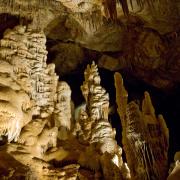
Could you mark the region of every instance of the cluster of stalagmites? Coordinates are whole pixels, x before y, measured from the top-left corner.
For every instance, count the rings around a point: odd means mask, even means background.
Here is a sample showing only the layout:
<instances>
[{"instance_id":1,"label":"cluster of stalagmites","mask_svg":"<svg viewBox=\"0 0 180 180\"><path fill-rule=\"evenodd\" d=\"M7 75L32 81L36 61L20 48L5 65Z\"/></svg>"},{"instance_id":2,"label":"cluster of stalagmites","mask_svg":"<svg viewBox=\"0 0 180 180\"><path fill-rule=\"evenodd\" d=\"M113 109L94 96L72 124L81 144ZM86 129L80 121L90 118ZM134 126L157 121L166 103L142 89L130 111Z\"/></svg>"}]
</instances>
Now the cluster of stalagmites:
<instances>
[{"instance_id":1,"label":"cluster of stalagmites","mask_svg":"<svg viewBox=\"0 0 180 180\"><path fill-rule=\"evenodd\" d=\"M66 82L58 81L58 77L54 70L54 64L46 64L47 54L45 45L46 39L44 34L23 26L17 26L12 30L8 30L4 33L4 37L0 42L0 135L2 140L6 135L9 143L4 145L4 149L0 150L0 158L1 164L6 164L9 156L15 158L8 163L16 164L16 161L29 168L26 173L19 172L20 166L10 168L9 173L4 175L3 167L0 164L0 176L7 179L23 177L31 179L109 179L149 179L164 180L167 175L167 169L168 131L164 120L161 115L157 118L148 93L145 93L145 97L142 103L142 109L135 101L128 103L128 95L123 85L122 79L119 74L115 74L115 82L117 93L118 112L120 116L123 128L122 135L123 149L117 144L115 139L116 131L112 127L108 120L109 96L105 89L100 84L101 80L98 71L97 67L94 62L88 66L84 73L85 79L81 88L85 100L85 104L80 110L78 118L73 117L74 112L71 99L71 90L69 86ZM126 155L127 163L123 162L122 155L123 150ZM179 161L176 161L175 170L179 165ZM5 156L1 156L4 152Z\"/></svg>"},{"instance_id":2,"label":"cluster of stalagmites","mask_svg":"<svg viewBox=\"0 0 180 180\"><path fill-rule=\"evenodd\" d=\"M123 81L121 76L119 73L115 73L115 81L117 102L118 108L118 112L120 116L122 125L122 139L123 147L126 154L127 162L133 179L159 179L161 180L166 179L168 170L168 160L169 132L166 126L165 120L164 120L162 114L156 117L154 108L152 104L150 96L148 92L144 92L144 98L142 102L142 108L137 102L133 101L128 103L128 95L123 85Z\"/></svg>"},{"instance_id":3,"label":"cluster of stalagmites","mask_svg":"<svg viewBox=\"0 0 180 180\"><path fill-rule=\"evenodd\" d=\"M115 130L111 126L108 120L109 96L106 92L104 88L101 87L100 82L101 80L98 71L97 67L93 61L91 66L88 65L84 73L85 79L81 88L83 94L86 102L85 108L80 111L80 115L75 127L76 132L78 140L83 144L87 146L84 153L83 152L80 156L79 162L88 167L96 171L102 168L103 174L104 179L128 179L130 176L128 167L123 163L122 156L122 150L117 144L115 137Z\"/></svg>"}]
</instances>

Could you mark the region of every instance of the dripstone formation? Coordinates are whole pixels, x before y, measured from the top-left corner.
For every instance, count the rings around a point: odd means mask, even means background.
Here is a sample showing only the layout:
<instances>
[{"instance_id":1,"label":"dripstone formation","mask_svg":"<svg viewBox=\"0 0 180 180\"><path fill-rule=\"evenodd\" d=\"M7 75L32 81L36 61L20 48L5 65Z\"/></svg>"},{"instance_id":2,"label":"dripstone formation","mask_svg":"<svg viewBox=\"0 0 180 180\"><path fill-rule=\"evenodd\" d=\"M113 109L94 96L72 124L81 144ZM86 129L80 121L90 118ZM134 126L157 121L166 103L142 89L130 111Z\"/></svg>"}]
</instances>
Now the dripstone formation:
<instances>
[{"instance_id":1,"label":"dripstone formation","mask_svg":"<svg viewBox=\"0 0 180 180\"><path fill-rule=\"evenodd\" d=\"M20 25L6 31L3 38L0 42L0 132L2 146L0 152L0 169L0 177L3 179L16 179L23 178L32 180L37 179L45 179L49 180L56 179L94 179L121 180L131 179L139 180L143 179L148 180L154 179L159 180L163 180L167 177L168 169L168 160L167 153L169 145L169 133L162 115L156 117L154 108L151 101L149 93L145 91L145 96L140 109L140 105L133 101L128 104L128 94L124 87L122 78L119 74L115 74L115 82L118 110L122 125L122 141L123 147L119 146L115 138L116 134L116 130L112 127L108 119L109 105L109 95L101 85L101 80L97 66L93 61L91 65L88 65L84 73L84 81L81 87L82 94L85 100L85 104L80 110L78 118L75 118L70 86L64 81L60 81L55 72L55 64L47 64L46 37L42 31L34 30L27 26ZM178 167L178 155L176 155L174 172ZM124 151L127 161L122 158Z\"/></svg>"}]
</instances>

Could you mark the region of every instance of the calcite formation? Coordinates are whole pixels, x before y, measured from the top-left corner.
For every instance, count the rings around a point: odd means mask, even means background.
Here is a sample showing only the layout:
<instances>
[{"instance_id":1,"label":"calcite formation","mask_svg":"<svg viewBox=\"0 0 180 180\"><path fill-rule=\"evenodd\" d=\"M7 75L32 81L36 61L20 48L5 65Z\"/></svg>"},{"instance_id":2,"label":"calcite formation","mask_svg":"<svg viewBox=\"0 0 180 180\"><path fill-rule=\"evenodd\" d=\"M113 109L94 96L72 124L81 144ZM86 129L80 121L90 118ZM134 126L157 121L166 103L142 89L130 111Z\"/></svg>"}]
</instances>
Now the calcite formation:
<instances>
[{"instance_id":1,"label":"calcite formation","mask_svg":"<svg viewBox=\"0 0 180 180\"><path fill-rule=\"evenodd\" d=\"M1 89L0 96L0 104L1 108L0 113L1 118L0 123L0 135L8 136L8 141L10 142L13 140L17 141L21 131L21 128L27 124L31 119L32 117L32 113L30 103L30 99L28 95L26 93L18 91L19 92L17 92L9 87L7 87L1 86L0 89Z\"/></svg>"},{"instance_id":2,"label":"calcite formation","mask_svg":"<svg viewBox=\"0 0 180 180\"><path fill-rule=\"evenodd\" d=\"M47 117L49 112L50 115L53 110L57 83L58 77L54 72L55 65L51 64L47 65L46 62L47 57L47 53L45 45L46 40L45 36L42 32L40 33L33 32L31 29L23 26L16 26L13 31L7 30L4 34L4 38L0 42L1 47L0 52L0 56L3 61L10 63L13 67L13 71L15 79L22 89L27 93L28 93L31 99L35 101L34 109L34 113L43 117ZM41 110L39 112L39 106Z\"/></svg>"},{"instance_id":3,"label":"calcite formation","mask_svg":"<svg viewBox=\"0 0 180 180\"><path fill-rule=\"evenodd\" d=\"M168 177L167 180L178 180L180 177L180 163L178 160L177 162L176 160L175 165L172 171Z\"/></svg>"},{"instance_id":4,"label":"calcite formation","mask_svg":"<svg viewBox=\"0 0 180 180\"><path fill-rule=\"evenodd\" d=\"M24 44L25 42L25 38L23 44L23 36L21 40L21 35L24 31L24 27L16 27L14 31L8 31L4 34L5 38L0 41L0 47L1 69L1 110L2 121L1 126L2 130L1 131L1 135L8 135L8 141L16 140L19 136L22 127L26 125L30 121L32 117L32 108L33 104L28 94L30 91L30 83L29 78L30 70L28 65L26 61L21 66L21 64L24 59L23 55L21 55L22 52L27 50Z\"/></svg>"},{"instance_id":5,"label":"calcite formation","mask_svg":"<svg viewBox=\"0 0 180 180\"><path fill-rule=\"evenodd\" d=\"M100 86L100 78L97 67L94 62L85 70L85 80L81 88L86 102L85 110L82 108L79 119L73 125L72 114L71 89L67 83L63 81L58 82L58 77L55 72L55 68L54 64L46 64L47 55L46 46L46 38L42 31L33 30L29 27L18 25L13 30L8 30L4 33L4 37L0 42L1 73L0 76L0 102L1 106L0 111L1 119L0 123L1 131L0 130L1 141L5 136L10 143L4 145L5 147L1 152L13 158L13 164L18 164L17 161L27 168L22 170L26 173L22 176L31 179L50 179L54 178L75 179L78 177L89 176L90 171L85 175L78 170L80 166L83 168L89 168L89 170L95 170L93 177L99 178L103 176L112 179L131 177L128 167L124 163L122 159L122 152L115 139L115 132L108 120L109 98L108 94L105 89ZM5 173L1 177L5 178L16 177L17 170L12 168L7 176ZM54 166L53 161L60 164L58 167ZM95 155L92 159L86 158L91 156ZM71 161L75 162L75 164L68 163ZM106 162L111 162L107 167ZM1 162L6 161L2 157ZM103 168L103 174L99 171Z\"/></svg>"},{"instance_id":6,"label":"calcite formation","mask_svg":"<svg viewBox=\"0 0 180 180\"><path fill-rule=\"evenodd\" d=\"M128 102L128 94L123 85L122 75L115 73L115 81L118 111L121 120L122 128L122 138L123 149L118 145L115 138L116 134L116 130L110 124L108 115L109 109L109 95L101 85L101 80L97 66L93 61L91 65L88 65L84 73L84 81L81 87L82 94L85 100L84 104L80 109L79 117L73 117L74 112L72 107L71 92L70 86L64 81L59 81L59 77L55 73L55 64L47 64L46 35L40 30L34 29L30 26L25 26L19 25L13 29L5 31L3 39L0 40L0 141L3 145L0 149L0 161L4 166L0 165L0 178L5 179L19 178L34 179L101 179L114 180L118 179L122 180L131 179L139 180L144 179L149 179L164 180L167 176L167 157L169 133L162 115L156 116L149 93L145 92L141 107L136 101ZM177 160L175 167L179 167L178 161L179 155L177 154L175 159ZM127 162L122 158L124 151L126 156ZM9 167L7 161L11 164Z\"/></svg>"},{"instance_id":7,"label":"calcite formation","mask_svg":"<svg viewBox=\"0 0 180 180\"><path fill-rule=\"evenodd\" d=\"M128 177L130 173L126 167L127 171L123 170L124 164L122 157L122 153L121 149L117 144L115 137L116 132L112 127L108 120L109 97L104 88L102 88L100 84L101 80L98 71L97 67L93 61L91 66L88 65L84 73L85 80L81 88L83 94L86 102L85 108L81 110L79 119L77 123L79 128L77 131L77 136L80 142L87 146L85 154L81 154L79 162L97 171L101 166L103 170L103 174L105 179L120 179ZM95 158L90 159L83 156L89 156L96 153ZM107 165L107 162L111 163Z\"/></svg>"},{"instance_id":8,"label":"calcite formation","mask_svg":"<svg viewBox=\"0 0 180 180\"><path fill-rule=\"evenodd\" d=\"M173 165L172 163L169 171L169 175L167 179L168 180L175 180L180 178L180 152L179 151L175 153L174 158L174 162Z\"/></svg>"},{"instance_id":9,"label":"calcite formation","mask_svg":"<svg viewBox=\"0 0 180 180\"><path fill-rule=\"evenodd\" d=\"M2 70L1 80L2 78L2 87L1 94L4 101L2 105L7 101L7 103L13 99L14 107L18 106L17 110L13 109L10 105L10 103L6 105L7 109L9 106L9 113L12 112L12 116L10 113L7 117L6 122L3 126L6 127L1 134L2 135L7 133L9 137L9 141L16 140L20 134L21 128L25 126L32 118L33 114L42 118L48 117L53 112L54 108L54 103L56 96L56 91L58 76L55 75L54 68L55 66L52 64L47 65L46 62L47 57L47 53L45 45L46 40L45 35L41 32L37 33L31 29L24 26L17 26L12 30L7 30L4 34L4 38L0 42L0 56L2 63L1 72ZM14 124L10 129L10 123L8 124L8 118L12 119L16 119L16 125ZM4 99L7 93L8 93L8 98ZM3 77L3 73L8 74ZM7 75L7 81L5 79ZM4 125L7 123L8 125ZM9 128L9 130L5 131Z\"/></svg>"},{"instance_id":10,"label":"calcite formation","mask_svg":"<svg viewBox=\"0 0 180 180\"><path fill-rule=\"evenodd\" d=\"M1 79L0 86L1 121L0 124L1 129L0 134L1 137L7 136L8 141L17 141L17 143L12 143L8 145L7 152L17 160L26 166L29 166L31 170L31 178L32 180L34 175L36 178L41 179L42 174L49 174L48 180L51 176L58 177L66 176L66 170L69 176L71 173L71 168L65 168L61 174L58 170L48 170L48 173L43 170L43 173L41 170L45 164L49 167L48 163L43 164L43 161L49 161L57 157L64 157L68 154L62 149L58 149L57 146L58 129L61 125L67 127L65 128L70 129L71 111L70 98L71 92L69 87L66 83L60 82L58 83L58 77L55 72L55 64L46 64L47 54L45 43L46 43L46 38L43 32L32 30L31 28L19 25L12 30L8 30L4 33L4 37L0 42L1 73L0 78ZM63 119L60 110L63 110L65 114L66 120ZM75 172L77 168L72 166L72 171L77 175ZM42 161L34 161L33 158L38 158ZM69 93L65 93L68 87ZM54 113L58 114L55 119ZM63 99L67 97L67 101Z\"/></svg>"},{"instance_id":11,"label":"calcite formation","mask_svg":"<svg viewBox=\"0 0 180 180\"><path fill-rule=\"evenodd\" d=\"M127 162L130 169L131 174L134 179L164 179L167 177L168 159L167 155L168 151L169 141L169 132L166 126L165 120L164 120L162 114L156 117L154 108L152 104L150 96L148 92L144 92L144 97L141 109L139 105L134 101L127 103L127 93L124 88L122 78L120 74L116 72L115 76L116 96L117 100L118 110L121 120L123 128L122 137L123 147L126 154Z\"/></svg>"},{"instance_id":12,"label":"calcite formation","mask_svg":"<svg viewBox=\"0 0 180 180\"><path fill-rule=\"evenodd\" d=\"M170 166L169 172L169 176L168 176L167 180L178 180L180 177L180 152L179 151L175 153L174 157L174 161Z\"/></svg>"},{"instance_id":13,"label":"calcite formation","mask_svg":"<svg viewBox=\"0 0 180 180\"><path fill-rule=\"evenodd\" d=\"M40 135L40 134L45 126L47 122L47 120L39 119L35 119L37 120L32 121L25 126L22 130L19 139L18 137L18 142L22 144L29 145L27 146L33 145L35 144L37 140L37 136ZM33 128L33 132L32 130Z\"/></svg>"},{"instance_id":14,"label":"calcite formation","mask_svg":"<svg viewBox=\"0 0 180 180\"><path fill-rule=\"evenodd\" d=\"M72 119L71 114L71 90L69 86L66 82L59 82L57 88L57 102L55 106L54 117L55 122L55 126L59 128L59 133L58 138L66 138L67 134L67 130L70 130L71 128L71 123Z\"/></svg>"},{"instance_id":15,"label":"calcite formation","mask_svg":"<svg viewBox=\"0 0 180 180\"><path fill-rule=\"evenodd\" d=\"M85 99L86 103L86 108L85 110L81 110L79 122L82 128L82 136L88 140L88 142L93 141L94 137L91 135L93 128L100 121L105 121L104 123L108 122L108 115L109 101L109 97L104 88L101 87L100 82L100 76L99 76L97 67L94 62L90 67L88 64L88 66L84 73L85 79L82 86L81 87L82 93Z\"/></svg>"}]
</instances>

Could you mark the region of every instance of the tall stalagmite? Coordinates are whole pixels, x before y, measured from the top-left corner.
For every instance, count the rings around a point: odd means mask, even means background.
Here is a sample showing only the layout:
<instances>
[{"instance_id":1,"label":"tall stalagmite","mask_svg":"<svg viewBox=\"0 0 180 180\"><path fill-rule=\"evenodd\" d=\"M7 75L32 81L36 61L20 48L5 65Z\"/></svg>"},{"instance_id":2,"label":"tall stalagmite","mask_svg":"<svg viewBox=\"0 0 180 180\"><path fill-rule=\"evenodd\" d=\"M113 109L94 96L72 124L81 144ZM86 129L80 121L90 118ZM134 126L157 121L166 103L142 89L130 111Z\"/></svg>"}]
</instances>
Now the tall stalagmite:
<instances>
[{"instance_id":1,"label":"tall stalagmite","mask_svg":"<svg viewBox=\"0 0 180 180\"><path fill-rule=\"evenodd\" d=\"M162 115L156 117L154 108L152 104L150 96L148 92L144 92L144 97L141 109L139 105L134 101L127 103L127 94L123 85L123 81L121 76L119 73L115 73L116 99L118 107L118 112L122 123L123 131L122 135L123 141L123 147L126 154L127 162L131 172L132 177L137 180L144 179L153 179L164 180L167 175L168 163L168 159L167 155L168 151L169 133Z\"/></svg>"},{"instance_id":2,"label":"tall stalagmite","mask_svg":"<svg viewBox=\"0 0 180 180\"><path fill-rule=\"evenodd\" d=\"M29 173L19 174L16 172L18 171L16 167L12 167L12 172L9 172L13 178L19 178L24 177L30 179L51 179L52 176L56 178L69 178L76 179L79 167L77 164L73 164L57 169L47 162L57 158L59 159L67 155L63 148L57 148L57 140L59 124L53 122L60 119L53 119L53 115L57 109L59 100L56 100L65 94L61 91L63 82L60 82L58 87L58 77L55 72L55 64L46 64L47 57L46 44L46 38L43 32L41 31L34 30L28 27L20 25L11 30L7 30L4 34L4 38L0 42L0 62L1 66L0 71L0 114L1 118L0 123L0 137L7 136L8 140L11 144L7 144L5 154L13 157L12 163L20 162L22 165L17 167L25 166L29 169ZM65 123L66 128L70 128L69 116L71 118L71 112L69 112L70 93L67 95L68 99L65 103L61 103L61 109L67 110L63 113L68 113L68 119ZM1 166L0 172L3 172L1 177L8 179L10 175L5 175ZM4 158L1 157L1 162L4 163ZM64 125L61 118L59 123ZM17 141L17 143L13 143L12 140Z\"/></svg>"},{"instance_id":3,"label":"tall stalagmite","mask_svg":"<svg viewBox=\"0 0 180 180\"><path fill-rule=\"evenodd\" d=\"M97 170L101 167L103 171L104 179L130 179L130 173L128 168L124 162L123 164L122 156L122 152L121 148L117 144L115 137L116 131L112 127L108 120L109 96L104 88L102 88L100 84L101 80L98 71L97 67L93 61L92 66L88 65L84 73L85 79L81 88L83 94L86 102L86 106L83 110L82 108L81 111L78 123L79 125L79 132L77 133L79 141L87 146L86 153L81 156L79 161L83 164L88 165L93 169ZM91 159L84 156L94 156ZM99 166L97 165L99 160Z\"/></svg>"}]
</instances>

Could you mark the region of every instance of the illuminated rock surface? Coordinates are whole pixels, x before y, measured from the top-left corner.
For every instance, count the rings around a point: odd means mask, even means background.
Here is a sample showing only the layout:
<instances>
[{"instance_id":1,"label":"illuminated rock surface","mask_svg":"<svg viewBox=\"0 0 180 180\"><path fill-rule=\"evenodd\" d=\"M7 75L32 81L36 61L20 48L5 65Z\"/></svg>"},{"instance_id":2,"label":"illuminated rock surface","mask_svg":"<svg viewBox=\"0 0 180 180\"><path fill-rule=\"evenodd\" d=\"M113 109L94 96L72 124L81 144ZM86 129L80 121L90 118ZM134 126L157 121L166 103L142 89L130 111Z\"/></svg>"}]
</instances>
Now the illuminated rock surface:
<instances>
[{"instance_id":1,"label":"illuminated rock surface","mask_svg":"<svg viewBox=\"0 0 180 180\"><path fill-rule=\"evenodd\" d=\"M180 3L176 0L94 0L0 0L0 179L45 179L49 180L58 179L105 179L166 180L179 180L179 152L180 148L178 119L180 115L179 97L180 67L180 32L179 27L180 13ZM114 86L113 74L116 78ZM174 154L174 163L172 163ZM116 72L120 72L122 76ZM160 113L164 115L156 115Z\"/></svg>"}]
</instances>

